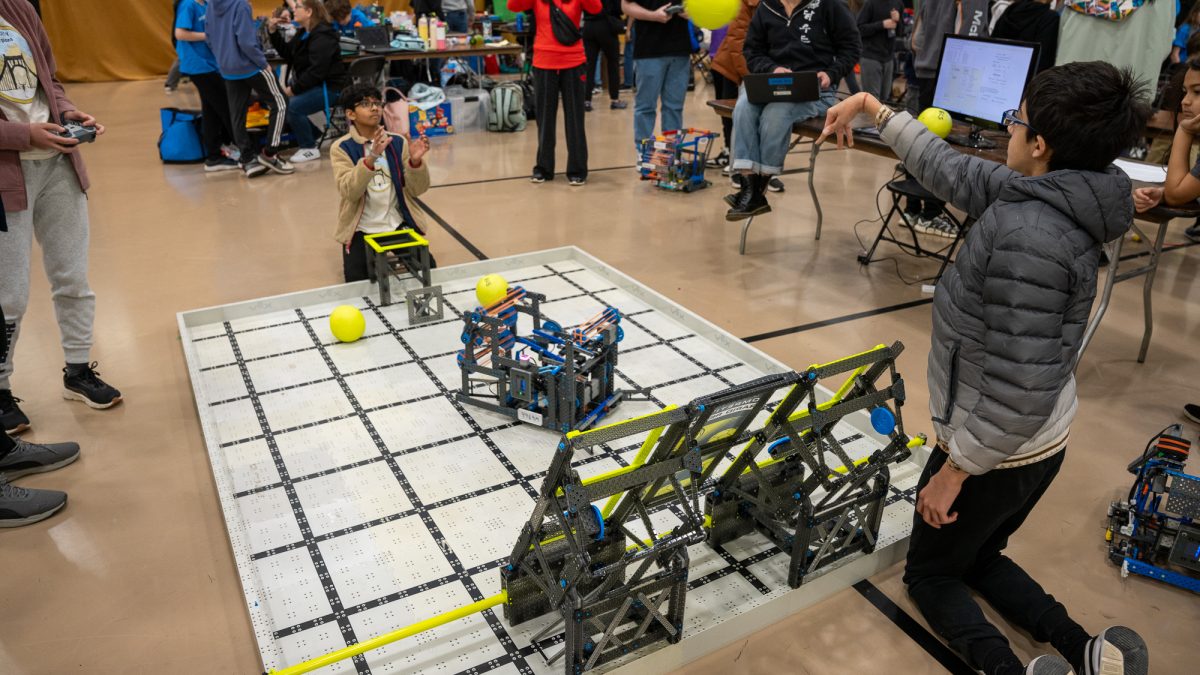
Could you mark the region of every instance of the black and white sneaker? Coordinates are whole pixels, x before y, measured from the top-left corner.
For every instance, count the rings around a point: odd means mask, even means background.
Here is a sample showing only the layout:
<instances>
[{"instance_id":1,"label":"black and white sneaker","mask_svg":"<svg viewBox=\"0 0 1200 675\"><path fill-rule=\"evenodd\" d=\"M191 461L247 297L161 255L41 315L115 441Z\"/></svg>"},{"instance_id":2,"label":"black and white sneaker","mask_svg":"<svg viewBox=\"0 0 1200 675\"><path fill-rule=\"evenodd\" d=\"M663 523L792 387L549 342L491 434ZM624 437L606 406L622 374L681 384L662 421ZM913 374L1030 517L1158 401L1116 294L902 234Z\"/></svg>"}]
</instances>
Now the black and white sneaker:
<instances>
[{"instance_id":1,"label":"black and white sneaker","mask_svg":"<svg viewBox=\"0 0 1200 675\"><path fill-rule=\"evenodd\" d=\"M288 162L278 155L269 155L264 152L258 155L257 162L271 171L282 175L286 175L294 173L294 167Z\"/></svg>"},{"instance_id":2,"label":"black and white sneaker","mask_svg":"<svg viewBox=\"0 0 1200 675\"><path fill-rule=\"evenodd\" d=\"M586 184L586 178L576 177L568 177L568 184L571 186L582 186Z\"/></svg>"},{"instance_id":3,"label":"black and white sneaker","mask_svg":"<svg viewBox=\"0 0 1200 675\"><path fill-rule=\"evenodd\" d=\"M543 174L541 170L535 169L532 173L530 177L530 182L534 184L539 184L544 183L548 178Z\"/></svg>"},{"instance_id":4,"label":"black and white sneaker","mask_svg":"<svg viewBox=\"0 0 1200 675\"><path fill-rule=\"evenodd\" d=\"M1056 655L1043 655L1037 657L1030 661L1025 670L1025 675L1075 675L1074 671L1068 662L1060 656Z\"/></svg>"},{"instance_id":5,"label":"black and white sneaker","mask_svg":"<svg viewBox=\"0 0 1200 675\"><path fill-rule=\"evenodd\" d=\"M122 401L121 393L115 388L100 379L99 375L95 368L98 364L93 362L89 364L69 364L64 370L64 390L63 395L64 399L81 401L93 409L106 409L118 404Z\"/></svg>"},{"instance_id":6,"label":"black and white sneaker","mask_svg":"<svg viewBox=\"0 0 1200 675\"><path fill-rule=\"evenodd\" d=\"M1146 675L1148 671L1148 649L1143 639L1132 629L1121 626L1114 626L1106 629L1089 641L1085 651L1084 666L1079 675Z\"/></svg>"},{"instance_id":7,"label":"black and white sneaker","mask_svg":"<svg viewBox=\"0 0 1200 675\"><path fill-rule=\"evenodd\" d=\"M67 494L59 491L23 488L11 485L5 479L0 479L0 528L17 527L38 522L51 516L66 505Z\"/></svg>"},{"instance_id":8,"label":"black and white sneaker","mask_svg":"<svg viewBox=\"0 0 1200 675\"><path fill-rule=\"evenodd\" d=\"M255 161L250 163L241 165L242 170L247 178L256 178L266 174L269 172L269 168L266 166Z\"/></svg>"},{"instance_id":9,"label":"black and white sneaker","mask_svg":"<svg viewBox=\"0 0 1200 675\"><path fill-rule=\"evenodd\" d=\"M785 190L785 186L779 178L775 177L771 177L768 182L767 189L772 192L782 192Z\"/></svg>"},{"instance_id":10,"label":"black and white sneaker","mask_svg":"<svg viewBox=\"0 0 1200 675\"><path fill-rule=\"evenodd\" d=\"M591 100L584 100L584 108L585 112L593 112L593 105Z\"/></svg>"},{"instance_id":11,"label":"black and white sneaker","mask_svg":"<svg viewBox=\"0 0 1200 675\"><path fill-rule=\"evenodd\" d=\"M11 480L27 475L52 471L70 464L80 457L80 449L78 444L71 442L58 443L42 445L15 439L15 447L7 454L0 458L0 478Z\"/></svg>"},{"instance_id":12,"label":"black and white sneaker","mask_svg":"<svg viewBox=\"0 0 1200 675\"><path fill-rule=\"evenodd\" d=\"M222 157L218 159L210 159L205 161L205 172L219 172L236 170L242 167L234 160L226 157Z\"/></svg>"},{"instance_id":13,"label":"black and white sneaker","mask_svg":"<svg viewBox=\"0 0 1200 675\"><path fill-rule=\"evenodd\" d=\"M31 425L29 419L20 408L18 404L22 400L13 396L11 390L5 389L0 389L0 424L3 428L4 432L11 436L21 433L29 429Z\"/></svg>"},{"instance_id":14,"label":"black and white sneaker","mask_svg":"<svg viewBox=\"0 0 1200 675\"><path fill-rule=\"evenodd\" d=\"M712 157L706 158L706 166L709 168L720 168L729 165L729 154L727 149L723 149L720 153Z\"/></svg>"},{"instance_id":15,"label":"black and white sneaker","mask_svg":"<svg viewBox=\"0 0 1200 675\"><path fill-rule=\"evenodd\" d=\"M1200 404L1186 404L1183 408L1183 413L1185 417L1196 424L1200 424Z\"/></svg>"}]
</instances>

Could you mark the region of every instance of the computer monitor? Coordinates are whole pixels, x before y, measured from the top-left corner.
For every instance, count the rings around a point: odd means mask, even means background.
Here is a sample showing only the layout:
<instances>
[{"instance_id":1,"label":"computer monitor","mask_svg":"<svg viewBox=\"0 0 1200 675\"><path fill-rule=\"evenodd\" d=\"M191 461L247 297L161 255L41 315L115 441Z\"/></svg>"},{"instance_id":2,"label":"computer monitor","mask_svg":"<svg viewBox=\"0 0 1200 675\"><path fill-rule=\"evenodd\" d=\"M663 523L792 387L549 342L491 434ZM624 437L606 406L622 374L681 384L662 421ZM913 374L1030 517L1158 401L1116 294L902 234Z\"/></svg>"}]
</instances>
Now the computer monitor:
<instances>
[{"instance_id":1,"label":"computer monitor","mask_svg":"<svg viewBox=\"0 0 1200 675\"><path fill-rule=\"evenodd\" d=\"M961 145L978 148L994 147L994 143L982 137L979 129L1000 129L1005 111L1019 108L1026 85L1035 72L1040 45L1032 43L946 34L944 40L932 106L946 110L953 118L973 125L970 137L952 136L946 140Z\"/></svg>"}]
</instances>

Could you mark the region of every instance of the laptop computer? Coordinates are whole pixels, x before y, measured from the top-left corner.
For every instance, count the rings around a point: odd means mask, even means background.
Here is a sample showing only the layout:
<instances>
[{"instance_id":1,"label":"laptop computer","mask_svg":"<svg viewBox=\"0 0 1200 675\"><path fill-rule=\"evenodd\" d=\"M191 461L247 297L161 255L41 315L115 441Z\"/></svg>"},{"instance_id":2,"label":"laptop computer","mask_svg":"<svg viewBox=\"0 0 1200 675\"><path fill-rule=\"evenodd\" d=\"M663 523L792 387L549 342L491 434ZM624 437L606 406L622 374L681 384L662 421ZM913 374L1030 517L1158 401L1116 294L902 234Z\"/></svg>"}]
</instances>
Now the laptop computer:
<instances>
[{"instance_id":1,"label":"laptop computer","mask_svg":"<svg viewBox=\"0 0 1200 675\"><path fill-rule=\"evenodd\" d=\"M791 73L772 73L748 74L743 78L748 101L755 104L765 104L775 102L807 102L819 100L820 94L819 78L816 72L793 72Z\"/></svg>"},{"instance_id":2,"label":"laptop computer","mask_svg":"<svg viewBox=\"0 0 1200 675\"><path fill-rule=\"evenodd\" d=\"M388 54L407 50L399 49L391 46L391 37L389 28L385 26L376 26L372 27L360 27L355 30L355 36L360 43L364 52L372 54Z\"/></svg>"}]
</instances>

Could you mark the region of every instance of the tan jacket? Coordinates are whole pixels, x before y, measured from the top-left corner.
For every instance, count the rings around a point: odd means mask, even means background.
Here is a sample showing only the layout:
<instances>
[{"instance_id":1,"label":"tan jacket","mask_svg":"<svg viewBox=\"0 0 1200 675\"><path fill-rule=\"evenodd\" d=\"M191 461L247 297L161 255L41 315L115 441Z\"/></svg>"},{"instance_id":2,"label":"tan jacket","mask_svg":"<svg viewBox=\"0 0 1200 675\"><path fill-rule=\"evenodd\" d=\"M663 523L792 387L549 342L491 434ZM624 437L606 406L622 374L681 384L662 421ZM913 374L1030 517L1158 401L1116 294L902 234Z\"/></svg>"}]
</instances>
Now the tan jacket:
<instances>
[{"instance_id":1,"label":"tan jacket","mask_svg":"<svg viewBox=\"0 0 1200 675\"><path fill-rule=\"evenodd\" d=\"M736 85L740 85L742 79L749 71L743 52L744 41L750 21L759 3L759 0L741 0L741 7L738 15L729 26L725 37L722 41L717 53L714 57L711 67Z\"/></svg>"},{"instance_id":2,"label":"tan jacket","mask_svg":"<svg viewBox=\"0 0 1200 675\"><path fill-rule=\"evenodd\" d=\"M367 189L373 172L365 166L363 146L367 140L357 134L352 124L349 133L336 141L331 148L331 157L335 182L341 200L334 238L345 246L352 238L357 228L365 206ZM430 181L427 159L415 170L409 163L410 157L408 141L403 136L393 133L388 151L389 157L399 148L400 163L392 162L392 166L402 166L403 186L402 200L411 214L418 231L423 234L428 231L429 215L415 202L415 198L429 189Z\"/></svg>"}]
</instances>

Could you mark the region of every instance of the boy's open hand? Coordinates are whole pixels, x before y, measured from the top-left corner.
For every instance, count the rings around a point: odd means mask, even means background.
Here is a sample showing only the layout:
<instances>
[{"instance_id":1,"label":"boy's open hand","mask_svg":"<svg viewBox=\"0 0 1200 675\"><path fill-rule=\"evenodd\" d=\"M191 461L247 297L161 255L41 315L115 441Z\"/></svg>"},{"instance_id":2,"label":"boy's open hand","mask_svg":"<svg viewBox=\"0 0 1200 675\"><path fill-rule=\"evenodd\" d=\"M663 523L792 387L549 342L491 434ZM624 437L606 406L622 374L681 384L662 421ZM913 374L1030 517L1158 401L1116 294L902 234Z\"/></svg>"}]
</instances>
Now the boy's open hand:
<instances>
[{"instance_id":1,"label":"boy's open hand","mask_svg":"<svg viewBox=\"0 0 1200 675\"><path fill-rule=\"evenodd\" d=\"M835 105L828 110L824 129L821 135L817 140L817 144L821 144L830 136L835 136L838 149L845 147L853 147L853 133L851 125L859 113L866 112L872 115L878 112L879 102L867 93L859 93Z\"/></svg>"},{"instance_id":2,"label":"boy's open hand","mask_svg":"<svg viewBox=\"0 0 1200 675\"><path fill-rule=\"evenodd\" d=\"M1164 188L1154 187L1147 187L1143 188L1138 188L1133 191L1133 196L1136 213L1142 213L1151 209L1158 205L1162 200L1164 192Z\"/></svg>"},{"instance_id":3,"label":"boy's open hand","mask_svg":"<svg viewBox=\"0 0 1200 675\"><path fill-rule=\"evenodd\" d=\"M392 139L385 129L381 126L376 132L374 136L371 140L370 154L377 158L383 155L390 144Z\"/></svg>"},{"instance_id":4,"label":"boy's open hand","mask_svg":"<svg viewBox=\"0 0 1200 675\"><path fill-rule=\"evenodd\" d=\"M415 166L420 164L424 156L426 156L430 149L430 140L423 134L411 142L410 153L410 163Z\"/></svg>"}]
</instances>

